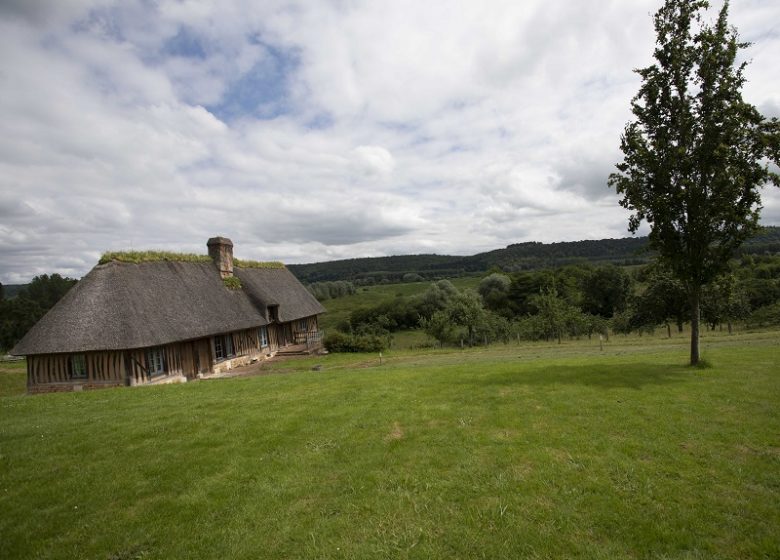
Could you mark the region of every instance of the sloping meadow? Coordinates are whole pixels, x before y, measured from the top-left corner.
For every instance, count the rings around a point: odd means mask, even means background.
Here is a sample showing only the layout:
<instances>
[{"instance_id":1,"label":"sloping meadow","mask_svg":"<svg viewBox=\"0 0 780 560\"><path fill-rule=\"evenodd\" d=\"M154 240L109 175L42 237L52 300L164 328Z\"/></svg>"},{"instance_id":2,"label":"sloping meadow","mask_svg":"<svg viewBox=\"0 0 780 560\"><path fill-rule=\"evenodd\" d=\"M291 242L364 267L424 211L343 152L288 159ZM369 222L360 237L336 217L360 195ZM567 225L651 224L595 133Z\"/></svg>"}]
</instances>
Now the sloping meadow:
<instances>
[{"instance_id":1,"label":"sloping meadow","mask_svg":"<svg viewBox=\"0 0 780 560\"><path fill-rule=\"evenodd\" d=\"M386 356L381 367L374 356L331 356L318 359L285 366L290 373L170 386L0 398L0 558L550 558L763 558L780 556L780 350L776 335L710 349L711 368L686 368L684 348L637 348L580 354L570 345L561 352L524 348L484 351L409 353Z\"/></svg>"}]
</instances>

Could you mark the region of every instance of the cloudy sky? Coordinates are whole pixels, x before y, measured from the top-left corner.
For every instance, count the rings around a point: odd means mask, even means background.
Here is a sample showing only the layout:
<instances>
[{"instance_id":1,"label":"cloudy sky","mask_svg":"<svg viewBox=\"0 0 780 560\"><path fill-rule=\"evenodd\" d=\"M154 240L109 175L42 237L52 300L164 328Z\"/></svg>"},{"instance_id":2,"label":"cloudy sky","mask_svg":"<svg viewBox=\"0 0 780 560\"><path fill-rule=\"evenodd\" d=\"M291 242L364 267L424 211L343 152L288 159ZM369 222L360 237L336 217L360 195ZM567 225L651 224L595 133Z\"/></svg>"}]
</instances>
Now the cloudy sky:
<instances>
[{"instance_id":1,"label":"cloudy sky","mask_svg":"<svg viewBox=\"0 0 780 560\"><path fill-rule=\"evenodd\" d=\"M523 241L558 241L627 236L625 215L605 180L621 156L617 145L639 82L632 69L649 64L654 41L651 17L662 0L469 0L465 1L275 0L0 0L0 283L24 283L36 274L56 272L80 278L106 250L159 249L204 253L207 238L219 234L233 239L237 257L298 263L362 256L417 253L470 254ZM753 46L744 53L751 61L744 96L767 116L780 116L780 3L775 0L732 0L731 21ZM764 223L780 225L780 192L764 191Z\"/></svg>"}]
</instances>

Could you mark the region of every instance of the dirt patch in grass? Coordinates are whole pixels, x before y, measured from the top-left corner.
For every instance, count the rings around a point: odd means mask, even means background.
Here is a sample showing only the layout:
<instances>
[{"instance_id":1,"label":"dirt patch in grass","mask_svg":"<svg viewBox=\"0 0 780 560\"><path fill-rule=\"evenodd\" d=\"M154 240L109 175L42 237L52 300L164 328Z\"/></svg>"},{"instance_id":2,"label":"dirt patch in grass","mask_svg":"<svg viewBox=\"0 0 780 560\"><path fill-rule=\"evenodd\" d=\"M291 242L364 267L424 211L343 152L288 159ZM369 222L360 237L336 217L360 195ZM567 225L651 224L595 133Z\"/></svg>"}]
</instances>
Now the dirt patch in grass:
<instances>
[{"instance_id":1,"label":"dirt patch in grass","mask_svg":"<svg viewBox=\"0 0 780 560\"><path fill-rule=\"evenodd\" d=\"M394 422L391 430L387 436L386 435L386 440L390 441L403 439L404 435L404 431L401 425L400 425L398 421Z\"/></svg>"}]
</instances>

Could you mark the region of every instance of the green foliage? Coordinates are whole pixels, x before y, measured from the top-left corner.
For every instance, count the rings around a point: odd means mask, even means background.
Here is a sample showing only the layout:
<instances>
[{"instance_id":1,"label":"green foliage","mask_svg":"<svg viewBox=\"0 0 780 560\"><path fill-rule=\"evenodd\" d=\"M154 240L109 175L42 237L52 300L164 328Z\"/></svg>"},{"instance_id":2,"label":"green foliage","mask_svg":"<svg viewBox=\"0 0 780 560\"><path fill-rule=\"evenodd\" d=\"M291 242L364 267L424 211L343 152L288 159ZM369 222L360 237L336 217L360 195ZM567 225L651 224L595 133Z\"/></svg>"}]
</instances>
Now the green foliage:
<instances>
[{"instance_id":1,"label":"green foliage","mask_svg":"<svg viewBox=\"0 0 780 560\"><path fill-rule=\"evenodd\" d=\"M747 317L750 312L750 306L745 292L735 274L729 273L720 277L708 285L704 287L702 294L702 304L701 308L702 318L713 330L720 324L727 323L730 329L733 321Z\"/></svg>"},{"instance_id":2,"label":"green foliage","mask_svg":"<svg viewBox=\"0 0 780 560\"><path fill-rule=\"evenodd\" d=\"M348 334L336 331L327 334L324 339L323 343L326 349L330 352L340 353L369 352L378 352L386 350L388 346L388 341L387 337L376 333Z\"/></svg>"},{"instance_id":3,"label":"green foliage","mask_svg":"<svg viewBox=\"0 0 780 560\"><path fill-rule=\"evenodd\" d=\"M20 290L16 297L6 300L0 300L0 349L7 350L13 347L40 318L64 296L77 281L55 273L51 275L44 274L36 277L27 285Z\"/></svg>"},{"instance_id":4,"label":"green foliage","mask_svg":"<svg viewBox=\"0 0 780 560\"><path fill-rule=\"evenodd\" d=\"M673 324L681 332L690 315L690 308L683 284L666 267L657 264L627 270L612 266L572 266L514 273L508 277L500 273L491 273L488 277L456 280L462 291L449 281L433 282L421 293L422 285L400 284L363 288L328 305L329 313L323 320L331 320L329 331L335 327L346 333L376 328L395 333L419 330L439 345L460 344L478 345L511 339L538 340L560 340L597 335L609 337L610 328L617 333L652 333L660 325L665 325L670 337ZM768 305L780 299L780 257L750 254L733 266L733 293L741 295L722 308L723 292L705 291L702 314L710 323L730 325L754 307L753 299ZM465 321L463 291L476 287L483 295L474 304L465 306L477 320ZM488 306L485 296L493 303Z\"/></svg>"},{"instance_id":5,"label":"green foliage","mask_svg":"<svg viewBox=\"0 0 780 560\"><path fill-rule=\"evenodd\" d=\"M10 300L3 300L0 304L0 350L6 351L11 349L46 312L37 302L21 297L17 297Z\"/></svg>"},{"instance_id":6,"label":"green foliage","mask_svg":"<svg viewBox=\"0 0 780 560\"><path fill-rule=\"evenodd\" d=\"M354 285L352 282L342 281L334 281L330 282L316 282L307 286L307 289L320 301L324 301L330 299L354 295L356 290Z\"/></svg>"},{"instance_id":7,"label":"green foliage","mask_svg":"<svg viewBox=\"0 0 780 560\"><path fill-rule=\"evenodd\" d=\"M429 288L424 292L419 300L418 308L420 316L427 317L431 317L436 311L443 310L449 303L459 292L457 288L448 280L441 280L431 284Z\"/></svg>"},{"instance_id":8,"label":"green foliage","mask_svg":"<svg viewBox=\"0 0 780 560\"><path fill-rule=\"evenodd\" d=\"M669 269L660 265L648 267L646 289L633 300L633 313L630 321L633 328L639 330L654 327L660 324L665 324L669 329L669 323L674 322L681 331L686 318L690 316L690 307L687 294L683 283L673 275Z\"/></svg>"},{"instance_id":9,"label":"green foliage","mask_svg":"<svg viewBox=\"0 0 780 560\"><path fill-rule=\"evenodd\" d=\"M597 266L611 263L619 266L647 264L653 255L647 248L647 237L628 237L620 239L589 240L546 244L537 242L513 244L505 248L470 256L413 255L352 259L305 264L294 264L287 267L303 283L345 280L361 286L376 285L387 283L431 281L497 272L501 274L572 265L590 265ZM742 253L780 252L780 227L767 226L741 248Z\"/></svg>"},{"instance_id":10,"label":"green foliage","mask_svg":"<svg viewBox=\"0 0 780 560\"><path fill-rule=\"evenodd\" d=\"M45 274L35 277L24 289L20 291L17 297L29 300L35 302L45 311L53 307L78 281L55 273L50 275Z\"/></svg>"},{"instance_id":11,"label":"green foliage","mask_svg":"<svg viewBox=\"0 0 780 560\"><path fill-rule=\"evenodd\" d=\"M576 336L587 332L587 323L579 309L569 304L558 295L557 291L554 287L550 287L541 293L533 297L533 304L538 310L533 325L539 338L556 339L560 344L565 333Z\"/></svg>"},{"instance_id":12,"label":"green foliage","mask_svg":"<svg viewBox=\"0 0 780 560\"><path fill-rule=\"evenodd\" d=\"M656 64L636 71L642 77L642 86L630 105L636 120L626 126L621 142L624 158L608 181L623 197L619 204L633 212L629 220L629 229L634 233L645 220L650 226L649 244L685 287L691 303L692 336L691 363L698 361L698 326L701 289L727 270L728 261L736 249L757 230L760 202L759 188L768 181L780 186L780 177L769 169L766 158L779 164L780 124L776 119L766 121L754 107L741 99L745 64L736 64L738 51L746 45L739 42L736 31L727 22L728 3L724 4L714 25L701 24L701 13L709 4L700 0L667 0L654 18L657 37Z\"/></svg>"},{"instance_id":13,"label":"green foliage","mask_svg":"<svg viewBox=\"0 0 780 560\"><path fill-rule=\"evenodd\" d=\"M239 290L242 288L242 284L239 278L235 276L231 276L225 277L222 281L225 287L231 290Z\"/></svg>"},{"instance_id":14,"label":"green foliage","mask_svg":"<svg viewBox=\"0 0 780 560\"><path fill-rule=\"evenodd\" d=\"M471 346L478 342L477 338L478 336L487 334L487 313L483 306L479 296L474 290L464 290L453 297L448 304L445 311L454 325L462 327L465 329L468 344Z\"/></svg>"},{"instance_id":15,"label":"green foliage","mask_svg":"<svg viewBox=\"0 0 780 560\"><path fill-rule=\"evenodd\" d=\"M286 267L283 263L276 261L258 261L238 259L233 258L233 263L235 267L244 268L274 269L282 269Z\"/></svg>"},{"instance_id":16,"label":"green foliage","mask_svg":"<svg viewBox=\"0 0 780 560\"><path fill-rule=\"evenodd\" d=\"M746 323L749 328L756 328L775 327L780 326L780 302L779 302L755 309L746 319Z\"/></svg>"},{"instance_id":17,"label":"green foliage","mask_svg":"<svg viewBox=\"0 0 780 560\"><path fill-rule=\"evenodd\" d=\"M591 269L587 269L580 282L580 286L582 293L582 310L587 313L605 318L610 318L617 312L623 311L626 307L633 290L632 279L625 269L611 265Z\"/></svg>"},{"instance_id":18,"label":"green foliage","mask_svg":"<svg viewBox=\"0 0 780 560\"><path fill-rule=\"evenodd\" d=\"M98 264L105 264L112 261L137 264L149 262L171 261L174 262L212 262L212 259L207 255L200 255L188 253L180 253L164 251L125 251L107 252L102 255Z\"/></svg>"},{"instance_id":19,"label":"green foliage","mask_svg":"<svg viewBox=\"0 0 780 560\"><path fill-rule=\"evenodd\" d=\"M481 297L486 308L497 313L511 315L511 310L508 297L512 281L507 275L499 273L491 273L481 281L477 290Z\"/></svg>"},{"instance_id":20,"label":"green foliage","mask_svg":"<svg viewBox=\"0 0 780 560\"><path fill-rule=\"evenodd\" d=\"M435 311L430 317L420 317L420 326L426 335L436 340L442 348L446 344L455 344L459 339L458 330L447 312L443 310Z\"/></svg>"}]
</instances>

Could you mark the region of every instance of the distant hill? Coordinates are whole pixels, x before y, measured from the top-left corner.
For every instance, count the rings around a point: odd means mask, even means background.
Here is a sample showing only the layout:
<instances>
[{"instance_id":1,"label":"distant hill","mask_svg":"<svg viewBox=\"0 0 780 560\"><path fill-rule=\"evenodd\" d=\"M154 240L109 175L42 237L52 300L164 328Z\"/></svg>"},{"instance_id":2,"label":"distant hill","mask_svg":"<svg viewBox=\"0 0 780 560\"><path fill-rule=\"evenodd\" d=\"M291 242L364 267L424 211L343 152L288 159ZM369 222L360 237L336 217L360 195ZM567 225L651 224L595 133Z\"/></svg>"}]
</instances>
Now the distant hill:
<instances>
[{"instance_id":1,"label":"distant hill","mask_svg":"<svg viewBox=\"0 0 780 560\"><path fill-rule=\"evenodd\" d=\"M626 238L549 243L529 242L510 245L504 248L469 256L453 256L430 254L351 259L287 266L303 283L344 280L360 283L371 283L384 281L395 282L401 281L406 274L416 274L428 279L460 276L465 274L484 272L495 267L507 272L582 263L628 265L646 263L651 257L647 245L647 237L630 237ZM741 253L780 253L780 227L766 226L760 234L746 243L741 249Z\"/></svg>"},{"instance_id":2,"label":"distant hill","mask_svg":"<svg viewBox=\"0 0 780 560\"><path fill-rule=\"evenodd\" d=\"M3 284L2 288L3 290L3 294L4 298L9 299L15 297L18 293L20 291L27 285L25 284Z\"/></svg>"}]
</instances>

